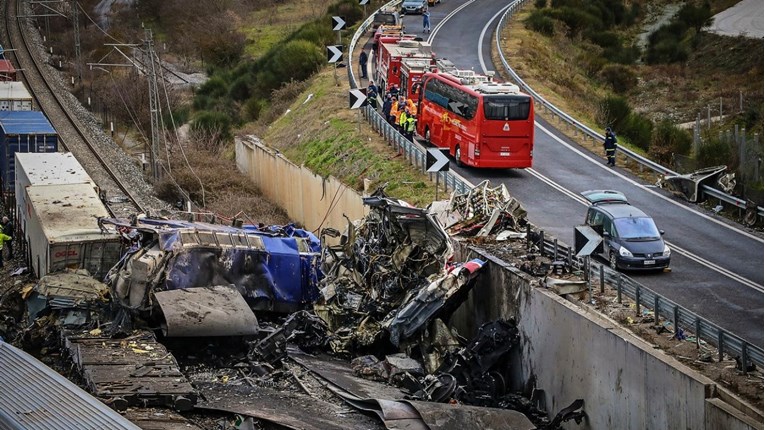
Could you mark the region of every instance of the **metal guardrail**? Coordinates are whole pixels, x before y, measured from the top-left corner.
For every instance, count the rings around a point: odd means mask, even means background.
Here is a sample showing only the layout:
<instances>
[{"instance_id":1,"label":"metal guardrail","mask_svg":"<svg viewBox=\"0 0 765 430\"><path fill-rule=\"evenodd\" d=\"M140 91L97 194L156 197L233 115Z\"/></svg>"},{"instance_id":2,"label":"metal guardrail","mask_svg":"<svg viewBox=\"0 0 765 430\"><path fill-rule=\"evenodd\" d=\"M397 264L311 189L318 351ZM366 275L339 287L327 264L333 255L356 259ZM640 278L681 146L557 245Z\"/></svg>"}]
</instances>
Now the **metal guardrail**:
<instances>
[{"instance_id":1,"label":"metal guardrail","mask_svg":"<svg viewBox=\"0 0 765 430\"><path fill-rule=\"evenodd\" d=\"M763 367L763 350L726 331L714 324L626 276L597 263L591 263L589 269L590 279L594 273L599 277L600 271L604 272L602 284L608 283L616 289L619 301L623 294L635 301L639 312L641 307L652 309L655 314L673 322L674 327L683 327L695 333L696 337L716 347L721 361L724 354L741 358L742 364L751 361ZM425 150L408 140L392 126L371 106L366 106L361 111L372 127L413 164L425 173ZM584 260L573 256L573 250L555 240L544 239L544 232L540 232L541 251L547 255L566 260L570 267L582 270L585 264ZM450 172L438 172L446 186L459 193L467 193L473 187ZM352 54L357 42L370 26L374 12L359 28L352 39L349 50ZM538 103L545 104L556 110L573 124L575 120L547 102L523 83L525 91L539 99ZM352 88L357 88L351 60L349 55L348 77ZM518 8L525 0L517 0L508 8L508 12ZM400 0L395 0L382 7L400 3ZM666 169L653 162L645 160L661 169ZM505 60L502 56L502 61L511 72ZM507 13L501 18L506 21ZM600 138L595 132L587 128L592 133ZM641 159L645 159L636 154L632 154ZM500 29L504 22L500 22Z\"/></svg>"},{"instance_id":2,"label":"metal guardrail","mask_svg":"<svg viewBox=\"0 0 765 430\"><path fill-rule=\"evenodd\" d=\"M534 98L536 104L542 106L546 111L550 111L564 122L573 127L584 135L598 141L603 141L605 137L578 121L549 102L524 82L508 63L504 55L500 42L502 30L507 26L508 18L529 0L515 0L501 17L495 33L495 42L499 57L505 69L522 89ZM676 176L680 174L621 146L618 151L641 165L649 168L656 172L666 176ZM741 209L747 209L746 201L704 184L702 188L704 193L721 201ZM758 216L763 217L763 207L758 207Z\"/></svg>"},{"instance_id":3,"label":"metal guardrail","mask_svg":"<svg viewBox=\"0 0 765 430\"><path fill-rule=\"evenodd\" d=\"M695 334L698 347L702 339L717 348L719 362L723 360L725 354L734 357L739 357L742 364L750 361L762 367L764 363L763 349L759 348L705 319L626 276L602 264L591 262L589 268L590 279L599 279L601 292L606 284L617 290L617 300L621 304L623 294L636 302L636 316L642 316L641 308L651 309L657 317L661 317L671 322L677 335L677 329L688 330ZM585 266L585 259L574 257L572 249L553 240L546 240L542 231L536 244L543 243L539 248L542 253L555 259L566 261L570 267L583 270ZM742 365L742 370L746 371L746 367Z\"/></svg>"}]
</instances>

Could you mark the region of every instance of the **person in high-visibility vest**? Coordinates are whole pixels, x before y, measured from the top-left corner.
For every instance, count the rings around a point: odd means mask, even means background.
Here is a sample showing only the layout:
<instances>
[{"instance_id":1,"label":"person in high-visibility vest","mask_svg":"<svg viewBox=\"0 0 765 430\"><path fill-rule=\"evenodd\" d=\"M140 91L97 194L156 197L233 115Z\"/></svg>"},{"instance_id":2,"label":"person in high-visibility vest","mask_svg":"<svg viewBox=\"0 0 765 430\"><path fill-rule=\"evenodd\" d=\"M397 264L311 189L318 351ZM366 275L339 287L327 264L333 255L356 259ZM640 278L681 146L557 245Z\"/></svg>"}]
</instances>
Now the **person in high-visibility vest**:
<instances>
[{"instance_id":1,"label":"person in high-visibility vest","mask_svg":"<svg viewBox=\"0 0 765 430\"><path fill-rule=\"evenodd\" d=\"M407 108L409 111L410 115L417 115L417 106L411 98L410 98L406 100L406 104Z\"/></svg>"},{"instance_id":2,"label":"person in high-visibility vest","mask_svg":"<svg viewBox=\"0 0 765 430\"><path fill-rule=\"evenodd\" d=\"M399 130L402 134L406 134L406 127L407 119L409 115L407 110L404 109L400 114L399 117L398 124Z\"/></svg>"},{"instance_id":3,"label":"person in high-visibility vest","mask_svg":"<svg viewBox=\"0 0 765 430\"><path fill-rule=\"evenodd\" d=\"M414 142L414 133L416 125L416 117L412 114L408 114L405 126L406 130L406 135L407 139L413 142Z\"/></svg>"}]
</instances>

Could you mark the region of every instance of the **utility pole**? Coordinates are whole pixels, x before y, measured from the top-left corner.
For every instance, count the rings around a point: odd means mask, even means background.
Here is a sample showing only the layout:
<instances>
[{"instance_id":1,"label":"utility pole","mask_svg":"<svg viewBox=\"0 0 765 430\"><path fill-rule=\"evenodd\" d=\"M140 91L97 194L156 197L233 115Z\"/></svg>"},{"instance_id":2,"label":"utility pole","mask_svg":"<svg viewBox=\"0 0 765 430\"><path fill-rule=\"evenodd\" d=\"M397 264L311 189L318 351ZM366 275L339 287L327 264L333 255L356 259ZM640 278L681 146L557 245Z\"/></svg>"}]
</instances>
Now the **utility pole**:
<instances>
[{"instance_id":1,"label":"utility pole","mask_svg":"<svg viewBox=\"0 0 765 430\"><path fill-rule=\"evenodd\" d=\"M79 6L77 0L70 0L71 10L71 19L73 24L74 32L75 56L75 70L78 80L81 81L82 79L82 66L80 32L78 16L79 16Z\"/></svg>"},{"instance_id":2,"label":"utility pole","mask_svg":"<svg viewBox=\"0 0 765 430\"><path fill-rule=\"evenodd\" d=\"M146 54L148 58L148 64L146 64L146 69L149 87L150 113L151 125L151 144L150 159L154 180L160 179L160 172L157 167L158 159L158 149L160 140L161 114L161 106L159 96L159 91L157 81L157 72L156 67L153 37L151 29L145 29L145 38L144 43Z\"/></svg>"}]
</instances>

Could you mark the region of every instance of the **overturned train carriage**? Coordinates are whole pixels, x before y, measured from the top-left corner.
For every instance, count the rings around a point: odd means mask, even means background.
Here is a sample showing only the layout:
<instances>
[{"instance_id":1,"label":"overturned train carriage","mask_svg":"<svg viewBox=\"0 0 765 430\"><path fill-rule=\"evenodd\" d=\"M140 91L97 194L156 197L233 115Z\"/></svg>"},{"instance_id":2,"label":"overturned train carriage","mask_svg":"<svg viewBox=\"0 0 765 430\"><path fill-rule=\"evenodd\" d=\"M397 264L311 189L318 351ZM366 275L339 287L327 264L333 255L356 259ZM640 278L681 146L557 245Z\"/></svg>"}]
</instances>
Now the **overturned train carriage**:
<instances>
[{"instance_id":1,"label":"overturned train carriage","mask_svg":"<svg viewBox=\"0 0 765 430\"><path fill-rule=\"evenodd\" d=\"M234 286L252 309L280 312L292 312L312 304L318 296L317 284L321 276L319 268L320 246L317 238L308 232L288 226L258 229L254 227L237 228L212 224L142 219L134 225L116 219L103 219L101 223L110 223L118 226L126 239L133 242L131 249L111 271L107 280L123 305L135 309L149 309L153 304L152 292L159 291L220 286Z\"/></svg>"}]
</instances>

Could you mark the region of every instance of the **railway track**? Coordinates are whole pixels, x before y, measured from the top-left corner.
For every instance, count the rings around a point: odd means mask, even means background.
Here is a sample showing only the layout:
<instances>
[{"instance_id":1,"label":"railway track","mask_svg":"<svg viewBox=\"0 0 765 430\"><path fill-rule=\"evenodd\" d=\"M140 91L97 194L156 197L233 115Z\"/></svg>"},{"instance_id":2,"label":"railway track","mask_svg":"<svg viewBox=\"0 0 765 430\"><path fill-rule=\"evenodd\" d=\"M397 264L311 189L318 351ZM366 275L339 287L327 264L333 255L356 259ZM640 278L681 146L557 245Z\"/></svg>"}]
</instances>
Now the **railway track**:
<instances>
[{"instance_id":1,"label":"railway track","mask_svg":"<svg viewBox=\"0 0 765 430\"><path fill-rule=\"evenodd\" d=\"M4 16L7 43L13 51L6 50L6 55L13 57L20 71L20 75L38 106L45 114L57 132L60 147L68 151L72 152L101 190L107 208L115 217L145 212L144 206L134 193L135 185L126 182L125 172L120 172L112 163L120 157L125 157L113 143L111 148L92 136L85 124L72 112L70 106L77 101L67 89L57 84L57 80L48 76L46 70L47 66L35 53L38 48L34 47L28 32L35 30L25 22L30 18L23 18L26 12L21 9L21 0L5 1Z\"/></svg>"}]
</instances>

